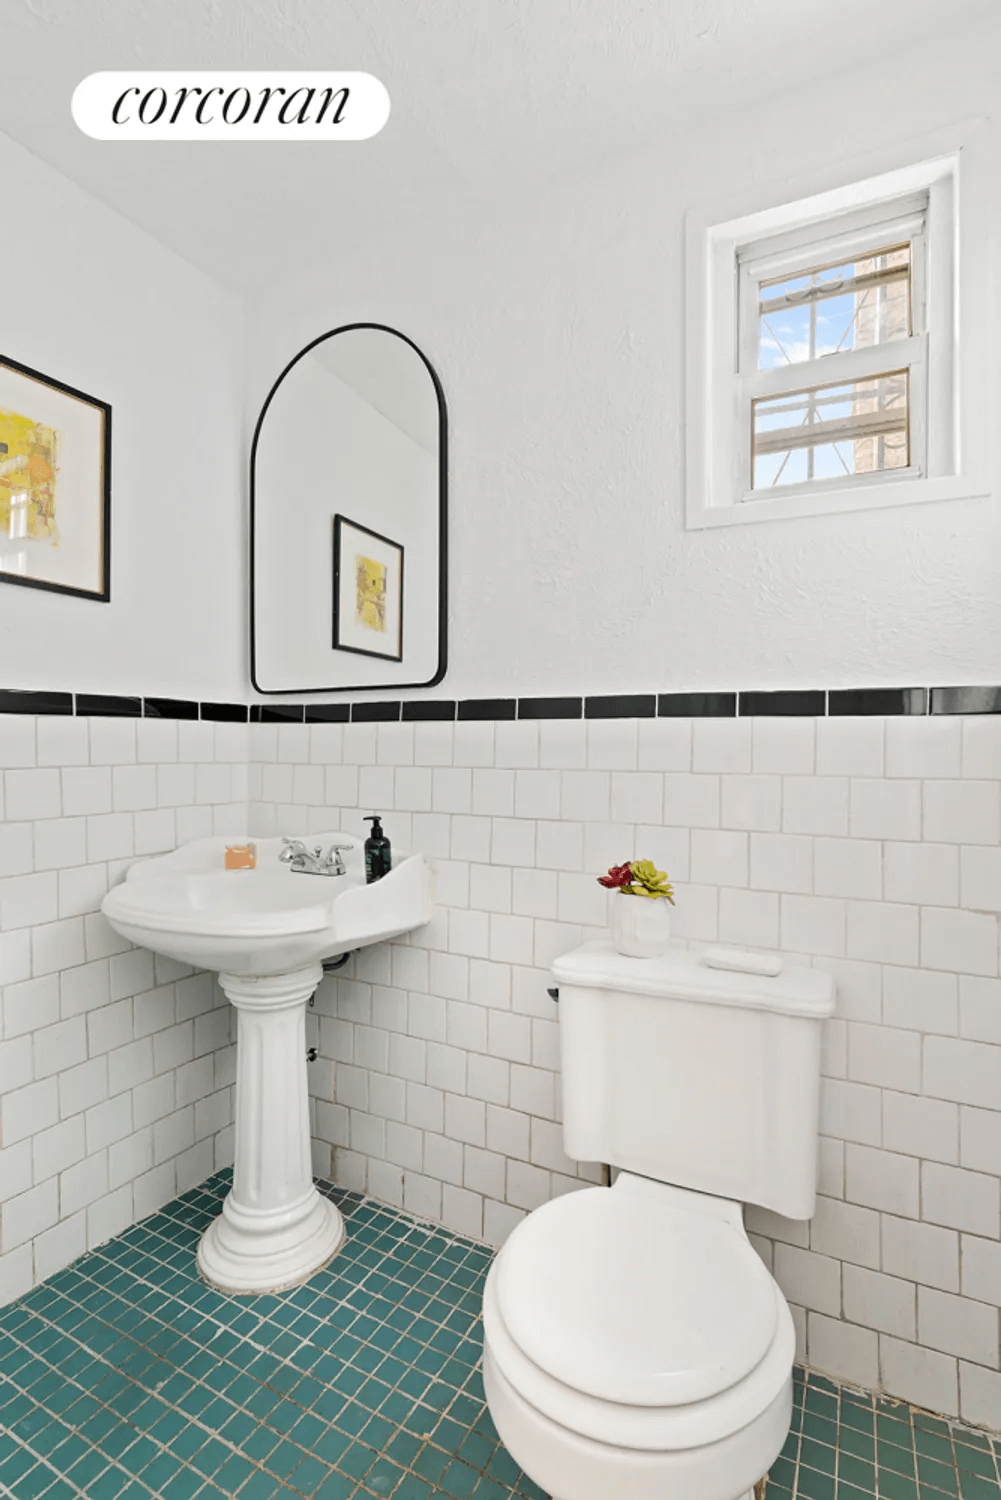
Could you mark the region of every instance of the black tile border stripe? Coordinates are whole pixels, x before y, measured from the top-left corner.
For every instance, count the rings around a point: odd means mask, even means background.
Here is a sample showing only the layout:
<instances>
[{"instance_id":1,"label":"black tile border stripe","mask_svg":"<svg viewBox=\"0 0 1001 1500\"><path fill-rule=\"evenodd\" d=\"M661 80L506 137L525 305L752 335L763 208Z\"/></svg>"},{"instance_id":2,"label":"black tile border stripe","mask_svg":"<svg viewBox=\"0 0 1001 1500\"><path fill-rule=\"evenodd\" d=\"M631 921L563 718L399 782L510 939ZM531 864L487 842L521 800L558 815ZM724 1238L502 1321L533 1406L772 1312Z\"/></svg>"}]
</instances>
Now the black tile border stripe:
<instances>
[{"instance_id":1,"label":"black tile border stripe","mask_svg":"<svg viewBox=\"0 0 1001 1500\"><path fill-rule=\"evenodd\" d=\"M329 704L305 704L305 723L347 723L350 718L350 704L343 702L338 702Z\"/></svg>"},{"instance_id":2,"label":"black tile border stripe","mask_svg":"<svg viewBox=\"0 0 1001 1500\"><path fill-rule=\"evenodd\" d=\"M456 720L456 701L427 700L409 700L402 703L402 720L406 722L439 722Z\"/></svg>"},{"instance_id":3,"label":"black tile border stripe","mask_svg":"<svg viewBox=\"0 0 1001 1500\"><path fill-rule=\"evenodd\" d=\"M657 711L657 701L655 693L648 694L632 694L589 696L584 699L584 718L595 718L654 717Z\"/></svg>"},{"instance_id":4,"label":"black tile border stripe","mask_svg":"<svg viewBox=\"0 0 1001 1500\"><path fill-rule=\"evenodd\" d=\"M740 717L755 716L799 716L820 717L825 716L827 695L824 690L741 691L738 698L738 712Z\"/></svg>"},{"instance_id":5,"label":"black tile border stripe","mask_svg":"<svg viewBox=\"0 0 1001 1500\"><path fill-rule=\"evenodd\" d=\"M73 694L66 692L56 692L21 690L0 690L0 713L8 714L57 715L73 715Z\"/></svg>"},{"instance_id":6,"label":"black tile border stripe","mask_svg":"<svg viewBox=\"0 0 1001 1500\"><path fill-rule=\"evenodd\" d=\"M200 715L200 706L196 701L167 698L143 698L143 716L147 718L155 718L175 720L197 720ZM210 707L213 705L202 705L202 707Z\"/></svg>"},{"instance_id":7,"label":"black tile border stripe","mask_svg":"<svg viewBox=\"0 0 1001 1500\"><path fill-rule=\"evenodd\" d=\"M356 702L351 705L351 722L377 723L382 722L396 722L400 720L401 714L401 704L399 700L379 702Z\"/></svg>"},{"instance_id":8,"label":"black tile border stripe","mask_svg":"<svg viewBox=\"0 0 1001 1500\"><path fill-rule=\"evenodd\" d=\"M203 702L200 706L200 717L203 721L226 722L248 722L250 712L248 705L212 702Z\"/></svg>"},{"instance_id":9,"label":"black tile border stripe","mask_svg":"<svg viewBox=\"0 0 1001 1500\"><path fill-rule=\"evenodd\" d=\"M1001 714L1001 686L988 687L953 687L931 688L930 693L930 706L926 711L932 714Z\"/></svg>"},{"instance_id":10,"label":"black tile border stripe","mask_svg":"<svg viewBox=\"0 0 1001 1500\"><path fill-rule=\"evenodd\" d=\"M514 720L517 715L517 700L513 698L506 699L495 698L491 699L474 699L460 700L457 705L457 718L461 721L486 720Z\"/></svg>"},{"instance_id":11,"label":"black tile border stripe","mask_svg":"<svg viewBox=\"0 0 1001 1500\"><path fill-rule=\"evenodd\" d=\"M78 716L142 717L142 699L138 697L100 694L76 694L75 699L75 711Z\"/></svg>"},{"instance_id":12,"label":"black tile border stripe","mask_svg":"<svg viewBox=\"0 0 1001 1500\"><path fill-rule=\"evenodd\" d=\"M737 693L665 693L658 696L658 715L665 717L732 717L736 716L737 700Z\"/></svg>"},{"instance_id":13,"label":"black tile border stripe","mask_svg":"<svg viewBox=\"0 0 1001 1500\"><path fill-rule=\"evenodd\" d=\"M0 688L0 715L51 715L102 716L217 722L285 724L547 720L559 719L676 718L791 716L807 717L965 715L1001 714L1001 685L892 688L752 690L736 692L680 692L446 700L398 700L294 704L211 702L184 699Z\"/></svg>"},{"instance_id":14,"label":"black tile border stripe","mask_svg":"<svg viewBox=\"0 0 1001 1500\"><path fill-rule=\"evenodd\" d=\"M880 688L876 689L831 689L828 695L828 715L851 715L855 716L878 715L888 716L905 715L924 715L927 711L928 690L922 688Z\"/></svg>"},{"instance_id":15,"label":"black tile border stripe","mask_svg":"<svg viewBox=\"0 0 1001 1500\"><path fill-rule=\"evenodd\" d=\"M534 697L517 699L519 719L578 719L583 717L583 703L580 697Z\"/></svg>"},{"instance_id":16,"label":"black tile border stripe","mask_svg":"<svg viewBox=\"0 0 1001 1500\"><path fill-rule=\"evenodd\" d=\"M291 722L300 723L304 722L305 708L303 704L263 704L255 703L250 706L250 723L286 723Z\"/></svg>"}]
</instances>

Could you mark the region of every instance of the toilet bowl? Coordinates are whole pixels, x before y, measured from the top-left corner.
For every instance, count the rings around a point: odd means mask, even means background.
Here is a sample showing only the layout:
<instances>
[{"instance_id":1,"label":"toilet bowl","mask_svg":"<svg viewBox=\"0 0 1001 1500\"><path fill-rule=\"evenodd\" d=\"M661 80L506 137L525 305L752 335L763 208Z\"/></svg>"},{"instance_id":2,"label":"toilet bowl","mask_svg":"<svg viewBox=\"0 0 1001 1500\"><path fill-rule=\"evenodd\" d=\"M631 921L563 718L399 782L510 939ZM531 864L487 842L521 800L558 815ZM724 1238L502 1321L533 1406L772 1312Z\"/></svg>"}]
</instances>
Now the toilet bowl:
<instances>
[{"instance_id":1,"label":"toilet bowl","mask_svg":"<svg viewBox=\"0 0 1001 1500\"><path fill-rule=\"evenodd\" d=\"M782 1448L790 1424L795 1337L790 1311L776 1284L746 1238L740 1204L623 1172L612 1189L581 1189L538 1208L514 1230L491 1268L484 1295L484 1380L489 1407L501 1438L517 1463L556 1500L745 1500Z\"/></svg>"},{"instance_id":2,"label":"toilet bowl","mask_svg":"<svg viewBox=\"0 0 1001 1500\"><path fill-rule=\"evenodd\" d=\"M731 950L673 951L649 960L620 955L609 942L595 940L553 961L552 974L558 986L563 1145L572 1160L608 1163L619 1172L614 1187L583 1189L541 1205L517 1226L495 1259L484 1294L484 1380L488 1405L500 1436L527 1474L555 1500L746 1500L782 1449L791 1420L794 1332L789 1306L743 1232L742 1204L755 1204L792 1219L810 1219L815 1209L821 1032L835 1005L834 979L821 971L787 964L781 956Z\"/></svg>"}]
</instances>

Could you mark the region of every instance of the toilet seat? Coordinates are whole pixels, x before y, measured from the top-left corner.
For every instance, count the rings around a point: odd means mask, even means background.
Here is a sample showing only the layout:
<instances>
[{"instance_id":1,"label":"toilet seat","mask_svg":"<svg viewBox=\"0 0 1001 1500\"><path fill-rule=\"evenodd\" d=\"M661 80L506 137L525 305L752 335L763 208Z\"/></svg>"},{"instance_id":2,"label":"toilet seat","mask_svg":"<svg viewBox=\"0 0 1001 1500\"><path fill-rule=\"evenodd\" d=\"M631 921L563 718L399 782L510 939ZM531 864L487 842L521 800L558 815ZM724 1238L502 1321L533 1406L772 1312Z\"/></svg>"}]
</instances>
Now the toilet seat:
<instances>
[{"instance_id":1,"label":"toilet seat","mask_svg":"<svg viewBox=\"0 0 1001 1500\"><path fill-rule=\"evenodd\" d=\"M484 1339L502 1377L537 1411L582 1436L626 1448L664 1451L698 1447L725 1438L759 1417L789 1382L796 1343L791 1316L779 1289L745 1237L736 1205L622 1174L613 1190L593 1187L550 1202L519 1225L500 1252L488 1278L484 1300Z\"/></svg>"},{"instance_id":2,"label":"toilet seat","mask_svg":"<svg viewBox=\"0 0 1001 1500\"><path fill-rule=\"evenodd\" d=\"M549 1202L520 1224L499 1258L497 1293L499 1311L514 1342L529 1359L556 1380L595 1398L648 1407L678 1406L714 1396L736 1384L757 1366L774 1339L778 1319L773 1280L741 1230L725 1219L684 1209L658 1185L620 1181L615 1190L585 1189Z\"/></svg>"}]
</instances>

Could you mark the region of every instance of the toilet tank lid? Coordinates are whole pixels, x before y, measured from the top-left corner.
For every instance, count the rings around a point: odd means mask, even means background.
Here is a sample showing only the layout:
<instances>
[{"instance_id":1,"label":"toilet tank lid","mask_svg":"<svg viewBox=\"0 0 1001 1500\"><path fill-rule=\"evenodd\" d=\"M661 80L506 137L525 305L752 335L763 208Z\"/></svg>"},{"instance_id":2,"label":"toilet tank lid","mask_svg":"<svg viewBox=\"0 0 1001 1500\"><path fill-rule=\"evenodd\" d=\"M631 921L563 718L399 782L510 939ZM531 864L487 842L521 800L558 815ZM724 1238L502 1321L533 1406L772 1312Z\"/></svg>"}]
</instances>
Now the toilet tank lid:
<instances>
[{"instance_id":1,"label":"toilet tank lid","mask_svg":"<svg viewBox=\"0 0 1001 1500\"><path fill-rule=\"evenodd\" d=\"M561 985L621 990L631 993L766 1010L781 1014L821 1019L833 1013L836 992L833 976L820 970L786 965L775 976L711 967L702 961L700 954L676 949L656 958L633 958L618 953L609 941L589 942L555 959L551 974Z\"/></svg>"}]
</instances>

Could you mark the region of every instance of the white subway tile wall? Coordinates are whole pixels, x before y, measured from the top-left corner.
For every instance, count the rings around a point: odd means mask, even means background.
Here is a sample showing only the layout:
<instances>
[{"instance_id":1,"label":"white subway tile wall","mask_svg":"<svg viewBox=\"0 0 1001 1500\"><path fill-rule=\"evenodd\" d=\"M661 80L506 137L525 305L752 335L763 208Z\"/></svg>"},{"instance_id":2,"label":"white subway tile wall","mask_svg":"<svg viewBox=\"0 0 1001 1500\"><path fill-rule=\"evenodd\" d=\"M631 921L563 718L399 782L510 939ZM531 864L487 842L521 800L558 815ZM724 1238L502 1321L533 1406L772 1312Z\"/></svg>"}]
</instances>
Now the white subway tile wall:
<instances>
[{"instance_id":1,"label":"white subway tile wall","mask_svg":"<svg viewBox=\"0 0 1001 1500\"><path fill-rule=\"evenodd\" d=\"M791 959L832 971L840 994L824 1050L818 1212L808 1225L749 1207L748 1231L793 1305L802 1358L835 1375L1001 1430L1001 989L998 918L1001 907L1001 726L995 719L654 720L250 726L250 827L258 835L338 828L364 836L363 813L380 811L396 848L424 850L436 874L436 917L409 941L367 951L319 989L309 1027L323 1059L312 1067L316 1169L343 1183L498 1244L525 1213L555 1195L600 1179L597 1165L569 1161L561 1147L557 1009L547 994L553 957L605 931L608 899L594 878L627 857L652 857L676 882L675 932L681 946L718 942L783 949ZM75 1014L45 996L45 972L73 935L42 935L37 1007L47 1006L46 1031ZM15 781L14 798L54 819L61 813L47 780ZM39 1068L21 1078L36 1115L59 1127ZM17 900L39 933L50 919L45 885L26 887ZM40 1220L53 1211L49 1173L28 1210ZM4 856L27 872L24 833L12 831ZM102 786L74 782L74 796L98 798ZM106 795L87 822L115 815ZM73 1033L51 1041L73 1056ZM114 825L91 836L115 841Z\"/></svg>"},{"instance_id":2,"label":"white subway tile wall","mask_svg":"<svg viewBox=\"0 0 1001 1500\"><path fill-rule=\"evenodd\" d=\"M594 878L623 857L652 857L677 883L676 941L774 947L835 974L840 999L824 1045L818 1213L807 1225L748 1208L748 1231L792 1303L803 1359L834 1374L1001 1430L1001 970L1001 725L994 719L651 720L281 725L0 716L0 1300L10 1298L232 1159L233 1014L213 979L127 947L99 916L100 898L133 860L207 833L368 832L361 815L379 809L397 849L423 849L436 875L435 919L409 940L365 951L320 988L308 1019L315 1171L496 1244L538 1203L600 1179L599 1165L570 1161L561 1148L557 1010L547 993L552 958L605 930L608 899Z\"/></svg>"},{"instance_id":3,"label":"white subway tile wall","mask_svg":"<svg viewBox=\"0 0 1001 1500\"><path fill-rule=\"evenodd\" d=\"M167 851L195 836L246 831L249 726L183 721L0 715L0 1302L7 1301L231 1161L235 1054L231 1009L212 976L156 957L117 938L99 912L101 899L135 857Z\"/></svg>"}]
</instances>

